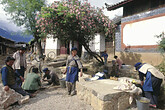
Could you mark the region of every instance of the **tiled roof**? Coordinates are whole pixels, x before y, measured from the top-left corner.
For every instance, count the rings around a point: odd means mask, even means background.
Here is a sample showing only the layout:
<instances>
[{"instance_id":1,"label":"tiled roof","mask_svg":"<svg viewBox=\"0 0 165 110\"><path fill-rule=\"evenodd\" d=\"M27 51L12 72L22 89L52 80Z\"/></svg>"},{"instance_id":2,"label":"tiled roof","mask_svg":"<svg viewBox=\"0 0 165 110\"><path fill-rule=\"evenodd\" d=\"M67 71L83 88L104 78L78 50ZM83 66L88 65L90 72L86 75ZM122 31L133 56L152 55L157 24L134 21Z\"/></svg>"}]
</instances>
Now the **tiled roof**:
<instances>
[{"instance_id":1,"label":"tiled roof","mask_svg":"<svg viewBox=\"0 0 165 110\"><path fill-rule=\"evenodd\" d=\"M2 36L0 36L0 38L13 42L16 42L13 40L9 39Z\"/></svg>"},{"instance_id":2,"label":"tiled roof","mask_svg":"<svg viewBox=\"0 0 165 110\"><path fill-rule=\"evenodd\" d=\"M123 6L128 3L134 1L132 0L124 0L122 1L112 5L108 5L106 2L105 4L108 11L114 10Z\"/></svg>"}]
</instances>

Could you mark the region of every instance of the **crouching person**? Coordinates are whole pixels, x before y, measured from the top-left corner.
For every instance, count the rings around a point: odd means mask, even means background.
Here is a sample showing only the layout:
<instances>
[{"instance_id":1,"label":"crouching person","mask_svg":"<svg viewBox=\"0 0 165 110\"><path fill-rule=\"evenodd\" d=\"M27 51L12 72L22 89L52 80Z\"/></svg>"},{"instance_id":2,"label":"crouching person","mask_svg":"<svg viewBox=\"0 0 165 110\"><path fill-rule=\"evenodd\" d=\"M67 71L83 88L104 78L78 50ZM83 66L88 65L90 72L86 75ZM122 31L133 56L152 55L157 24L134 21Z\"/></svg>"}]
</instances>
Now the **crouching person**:
<instances>
[{"instance_id":1,"label":"crouching person","mask_svg":"<svg viewBox=\"0 0 165 110\"><path fill-rule=\"evenodd\" d=\"M38 68L33 68L32 71L32 73L28 73L25 79L25 81L22 87L25 91L29 93L33 93L37 91L41 86L40 76L38 74Z\"/></svg>"},{"instance_id":2,"label":"crouching person","mask_svg":"<svg viewBox=\"0 0 165 110\"><path fill-rule=\"evenodd\" d=\"M44 67L43 72L46 74L44 75L42 80L45 81L49 82L48 83L48 85L52 85L51 84L55 85L59 85L59 78L55 73L51 71L47 68L45 68ZM47 80L44 79L47 78Z\"/></svg>"},{"instance_id":3,"label":"crouching person","mask_svg":"<svg viewBox=\"0 0 165 110\"><path fill-rule=\"evenodd\" d=\"M143 63L139 62L135 64L135 67L136 69L139 73L139 78L141 81L141 85L143 86L143 90L146 98L150 99L150 106L156 108L157 108L158 104L158 101L157 101L160 90L161 85L163 80L164 80L164 75L154 67L152 65L145 63ZM145 79L145 83L144 81L144 77L146 77Z\"/></svg>"},{"instance_id":4,"label":"crouching person","mask_svg":"<svg viewBox=\"0 0 165 110\"><path fill-rule=\"evenodd\" d=\"M24 96L29 95L30 97L34 97L34 95L29 93L28 93L21 88L16 82L16 81L15 77L18 76L22 79L24 79L18 74L16 74L12 67L13 64L15 60L13 57L7 57L5 61L6 65L2 67L4 68L1 69L2 79L3 85L5 86L4 89L6 91L10 90L8 89L10 88L14 90L20 94Z\"/></svg>"},{"instance_id":5,"label":"crouching person","mask_svg":"<svg viewBox=\"0 0 165 110\"><path fill-rule=\"evenodd\" d=\"M67 59L66 66L67 66L66 69L65 73L67 73L66 78L67 83L68 95L72 95L72 96L76 94L76 81L78 81L78 78L79 68L81 73L80 72L80 76L84 75L82 73L82 67L83 67L77 54L77 48L72 48L71 51L71 55L69 55Z\"/></svg>"}]
</instances>

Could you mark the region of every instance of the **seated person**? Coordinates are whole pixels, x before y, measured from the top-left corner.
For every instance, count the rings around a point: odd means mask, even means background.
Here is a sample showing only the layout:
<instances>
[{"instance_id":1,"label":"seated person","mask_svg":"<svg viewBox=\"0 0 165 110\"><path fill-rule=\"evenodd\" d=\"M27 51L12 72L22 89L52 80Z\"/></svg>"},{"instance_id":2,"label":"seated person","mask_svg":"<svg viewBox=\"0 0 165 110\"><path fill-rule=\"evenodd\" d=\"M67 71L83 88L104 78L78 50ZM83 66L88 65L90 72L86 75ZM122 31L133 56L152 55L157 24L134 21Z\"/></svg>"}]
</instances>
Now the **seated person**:
<instances>
[{"instance_id":1,"label":"seated person","mask_svg":"<svg viewBox=\"0 0 165 110\"><path fill-rule=\"evenodd\" d=\"M49 82L48 83L48 85L54 84L52 85L59 85L59 79L57 75L55 73L51 71L47 68L46 68L42 70L44 71L43 72L46 74L44 75L42 80L45 81ZM44 79L47 78L47 80Z\"/></svg>"},{"instance_id":2,"label":"seated person","mask_svg":"<svg viewBox=\"0 0 165 110\"><path fill-rule=\"evenodd\" d=\"M18 76L22 79L23 79L22 76L16 73L15 72L12 67L12 66L14 63L15 59L12 57L7 57L5 61L6 65L2 67L1 71L2 77L1 75L2 79L2 82L4 86L4 90L7 91L9 90L9 88L14 90L20 94L24 96L29 95L30 97L34 97L36 95L32 94L31 94L23 90L16 82L16 81L15 77Z\"/></svg>"},{"instance_id":3,"label":"seated person","mask_svg":"<svg viewBox=\"0 0 165 110\"><path fill-rule=\"evenodd\" d=\"M28 73L25 79L26 79L22 87L24 90L30 93L33 93L37 91L41 86L40 76L36 73L38 73L38 68L33 68L32 71L32 73Z\"/></svg>"}]
</instances>

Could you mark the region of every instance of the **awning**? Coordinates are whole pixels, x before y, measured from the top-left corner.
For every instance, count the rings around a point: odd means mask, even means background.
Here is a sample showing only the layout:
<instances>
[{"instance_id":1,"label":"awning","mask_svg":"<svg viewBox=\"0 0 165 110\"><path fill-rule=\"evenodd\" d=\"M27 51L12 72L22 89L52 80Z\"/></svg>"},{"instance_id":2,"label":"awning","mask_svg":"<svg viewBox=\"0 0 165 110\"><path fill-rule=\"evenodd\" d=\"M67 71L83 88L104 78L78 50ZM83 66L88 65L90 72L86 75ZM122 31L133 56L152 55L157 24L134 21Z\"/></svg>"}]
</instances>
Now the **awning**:
<instances>
[{"instance_id":1,"label":"awning","mask_svg":"<svg viewBox=\"0 0 165 110\"><path fill-rule=\"evenodd\" d=\"M134 0L125 0L123 1L122 1L112 5L108 5L106 2L105 4L108 11L114 10L118 8L122 7L126 4L133 1Z\"/></svg>"}]
</instances>

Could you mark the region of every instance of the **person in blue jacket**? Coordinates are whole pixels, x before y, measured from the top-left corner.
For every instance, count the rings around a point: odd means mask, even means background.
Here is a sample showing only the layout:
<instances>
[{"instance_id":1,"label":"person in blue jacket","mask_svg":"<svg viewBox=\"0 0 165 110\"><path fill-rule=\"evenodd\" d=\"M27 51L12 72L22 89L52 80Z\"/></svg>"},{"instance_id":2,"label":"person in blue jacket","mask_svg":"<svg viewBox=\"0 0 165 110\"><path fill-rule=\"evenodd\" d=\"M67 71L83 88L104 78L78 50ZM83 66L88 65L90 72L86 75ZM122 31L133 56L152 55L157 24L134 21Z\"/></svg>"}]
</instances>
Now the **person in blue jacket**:
<instances>
[{"instance_id":1,"label":"person in blue jacket","mask_svg":"<svg viewBox=\"0 0 165 110\"><path fill-rule=\"evenodd\" d=\"M103 57L104 57L104 65L108 64L107 63L108 54L107 54L105 50L104 53L100 56Z\"/></svg>"},{"instance_id":2,"label":"person in blue jacket","mask_svg":"<svg viewBox=\"0 0 165 110\"><path fill-rule=\"evenodd\" d=\"M164 80L164 75L154 67L152 65L145 63L137 62L139 63L137 63L134 65L136 69L139 73L139 79L141 80L141 84L143 88L144 93L146 98L150 99L150 106L156 108L157 108L158 104L157 98L159 94L161 85L163 80ZM145 80L144 82L144 77L146 77Z\"/></svg>"},{"instance_id":3,"label":"person in blue jacket","mask_svg":"<svg viewBox=\"0 0 165 110\"><path fill-rule=\"evenodd\" d=\"M4 86L4 90L7 91L9 90L9 88L14 90L20 94L24 96L29 95L30 97L34 97L35 96L34 94L30 94L23 90L16 82L16 76L21 77L19 78L23 79L21 75L17 73L13 70L12 66L15 60L14 58L9 56L10 57L7 57L5 61L6 65L2 67L1 72L2 82Z\"/></svg>"}]
</instances>

